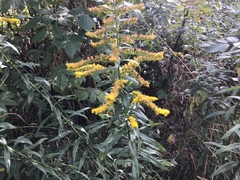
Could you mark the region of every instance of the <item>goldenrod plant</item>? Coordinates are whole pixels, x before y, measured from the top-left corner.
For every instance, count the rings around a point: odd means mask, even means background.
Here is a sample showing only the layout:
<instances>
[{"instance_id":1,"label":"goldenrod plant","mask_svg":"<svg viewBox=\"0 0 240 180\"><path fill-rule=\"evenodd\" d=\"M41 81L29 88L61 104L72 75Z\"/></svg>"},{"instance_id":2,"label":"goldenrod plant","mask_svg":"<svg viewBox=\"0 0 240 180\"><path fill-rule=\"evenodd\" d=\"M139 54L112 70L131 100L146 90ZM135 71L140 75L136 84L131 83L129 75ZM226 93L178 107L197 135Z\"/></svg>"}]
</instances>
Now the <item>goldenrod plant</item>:
<instances>
[{"instance_id":1,"label":"goldenrod plant","mask_svg":"<svg viewBox=\"0 0 240 180\"><path fill-rule=\"evenodd\" d=\"M162 153L166 151L158 142L144 134L144 129L150 126L149 120L144 113L144 107L151 109L158 115L168 116L170 112L168 109L164 109L157 106L154 101L158 100L156 97L145 95L138 89L142 86L149 87L150 83L142 78L139 72L141 62L146 61L161 61L164 57L164 52L151 52L135 47L135 43L139 41L153 41L156 37L152 34L136 34L130 31L127 31L126 27L137 23L139 19L133 15L132 11L139 11L144 8L144 4L131 4L121 0L105 0L103 5L89 8L88 10L93 13L98 17L103 17L103 24L97 29L85 33L91 39L90 46L103 50L98 55L92 56L75 63L66 63L67 70L74 71L76 78L84 78L91 75L95 83L95 87L104 92L104 99L101 105L91 109L92 113L100 116L103 120L107 120L106 128L107 138L97 146L99 151L99 156L103 162L110 158L112 160L115 177L117 173L120 179L129 176L134 179L142 178L147 176L150 177L154 172L153 164L157 168L167 169L171 164L162 158ZM107 169L106 172L113 170Z\"/></svg>"}]
</instances>

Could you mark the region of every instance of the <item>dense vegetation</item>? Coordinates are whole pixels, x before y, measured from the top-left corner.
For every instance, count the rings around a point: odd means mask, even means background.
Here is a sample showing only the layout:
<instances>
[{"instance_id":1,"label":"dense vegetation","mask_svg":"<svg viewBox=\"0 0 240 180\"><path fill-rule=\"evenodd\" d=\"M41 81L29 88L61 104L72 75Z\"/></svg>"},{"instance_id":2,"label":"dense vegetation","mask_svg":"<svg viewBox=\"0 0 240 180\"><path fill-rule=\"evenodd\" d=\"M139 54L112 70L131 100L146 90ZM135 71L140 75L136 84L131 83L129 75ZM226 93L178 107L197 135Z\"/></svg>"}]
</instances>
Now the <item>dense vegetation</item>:
<instances>
[{"instance_id":1,"label":"dense vegetation","mask_svg":"<svg viewBox=\"0 0 240 180\"><path fill-rule=\"evenodd\" d=\"M195 180L212 179L231 180L240 178L239 143L240 132L239 105L239 86L240 66L239 60L240 46L240 5L238 1L192 0L141 0L80 0L3 0L0 4L1 9L0 26L0 166L0 179L18 180L23 179L94 179L132 179Z\"/></svg>"}]
</instances>

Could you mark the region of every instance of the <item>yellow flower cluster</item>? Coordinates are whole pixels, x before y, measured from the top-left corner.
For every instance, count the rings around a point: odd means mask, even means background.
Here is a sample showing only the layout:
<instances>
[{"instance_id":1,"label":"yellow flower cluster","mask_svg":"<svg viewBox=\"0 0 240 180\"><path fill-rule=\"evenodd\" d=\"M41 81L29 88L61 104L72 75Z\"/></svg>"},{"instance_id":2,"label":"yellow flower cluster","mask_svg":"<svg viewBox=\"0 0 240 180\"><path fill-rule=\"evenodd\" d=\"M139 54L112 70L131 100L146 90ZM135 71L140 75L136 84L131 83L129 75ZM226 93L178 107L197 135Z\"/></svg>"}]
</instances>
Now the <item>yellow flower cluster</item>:
<instances>
[{"instance_id":1,"label":"yellow flower cluster","mask_svg":"<svg viewBox=\"0 0 240 180\"><path fill-rule=\"evenodd\" d=\"M145 95L138 91L133 91L134 98L132 102L135 103L142 103L149 107L149 108L153 109L156 114L158 115L160 114L165 116L169 115L170 111L168 109L164 109L160 108L152 102L157 100L157 97L149 96Z\"/></svg>"},{"instance_id":2,"label":"yellow flower cluster","mask_svg":"<svg viewBox=\"0 0 240 180\"><path fill-rule=\"evenodd\" d=\"M121 35L120 37L120 41L128 44L134 44L134 40L129 36L125 35Z\"/></svg>"},{"instance_id":3,"label":"yellow flower cluster","mask_svg":"<svg viewBox=\"0 0 240 180\"><path fill-rule=\"evenodd\" d=\"M121 51L121 54L124 56L135 55L137 56L133 59L139 63L143 61L153 61L162 60L163 58L164 53L163 51L161 52L156 53L143 50L139 48L136 49L132 48L126 48Z\"/></svg>"},{"instance_id":4,"label":"yellow flower cluster","mask_svg":"<svg viewBox=\"0 0 240 180\"><path fill-rule=\"evenodd\" d=\"M97 42L90 42L90 45L93 47L97 47L102 46L106 43L105 42L104 40L101 40Z\"/></svg>"},{"instance_id":5,"label":"yellow flower cluster","mask_svg":"<svg viewBox=\"0 0 240 180\"><path fill-rule=\"evenodd\" d=\"M150 83L142 78L136 70L133 70L132 73L133 77L137 79L137 80L140 84L142 86L149 87Z\"/></svg>"},{"instance_id":6,"label":"yellow flower cluster","mask_svg":"<svg viewBox=\"0 0 240 180\"><path fill-rule=\"evenodd\" d=\"M93 32L89 32L89 31L85 33L88 37L95 38L103 38L104 33L107 31L107 28L103 27L103 28L97 30Z\"/></svg>"},{"instance_id":7,"label":"yellow flower cluster","mask_svg":"<svg viewBox=\"0 0 240 180\"><path fill-rule=\"evenodd\" d=\"M143 3L139 3L141 4L137 4L130 6L123 6L119 8L119 11L123 13L136 9L137 9L139 10L144 9L144 7L145 7Z\"/></svg>"},{"instance_id":8,"label":"yellow flower cluster","mask_svg":"<svg viewBox=\"0 0 240 180\"><path fill-rule=\"evenodd\" d=\"M132 37L130 38L137 40L153 40L157 37L154 35L147 35L139 34L141 35L135 34L134 34L130 36Z\"/></svg>"},{"instance_id":9,"label":"yellow flower cluster","mask_svg":"<svg viewBox=\"0 0 240 180\"><path fill-rule=\"evenodd\" d=\"M76 63L66 63L67 69L69 70L76 71L80 69L78 68L88 64L99 62L107 62L108 58L109 60L109 55L102 54L95 56L91 56L84 60L82 60Z\"/></svg>"},{"instance_id":10,"label":"yellow flower cluster","mask_svg":"<svg viewBox=\"0 0 240 180\"><path fill-rule=\"evenodd\" d=\"M111 10L106 7L102 6L96 7L97 6L89 8L88 9L89 11L98 15L100 15L104 12L107 14L111 14Z\"/></svg>"},{"instance_id":11,"label":"yellow flower cluster","mask_svg":"<svg viewBox=\"0 0 240 180\"><path fill-rule=\"evenodd\" d=\"M137 122L135 117L131 116L129 116L129 121L132 128L134 129L139 127L138 122Z\"/></svg>"},{"instance_id":12,"label":"yellow flower cluster","mask_svg":"<svg viewBox=\"0 0 240 180\"><path fill-rule=\"evenodd\" d=\"M95 72L105 69L106 68L98 64L88 64L84 66L78 68L78 71L75 72L76 78L80 78L86 76L87 76Z\"/></svg>"},{"instance_id":13,"label":"yellow flower cluster","mask_svg":"<svg viewBox=\"0 0 240 180\"><path fill-rule=\"evenodd\" d=\"M19 19L6 17L0 17L0 21L5 21L11 24L20 24L21 22Z\"/></svg>"},{"instance_id":14,"label":"yellow flower cluster","mask_svg":"<svg viewBox=\"0 0 240 180\"><path fill-rule=\"evenodd\" d=\"M152 52L149 52L138 48L137 50L136 48L136 53L141 56L138 57L142 56L140 59L146 60L153 61L162 60L163 58L164 53L163 51L161 52L156 53ZM143 60L139 60L141 61Z\"/></svg>"},{"instance_id":15,"label":"yellow flower cluster","mask_svg":"<svg viewBox=\"0 0 240 180\"><path fill-rule=\"evenodd\" d=\"M103 24L106 26L110 25L116 22L115 20L115 16L113 15L103 20Z\"/></svg>"},{"instance_id":16,"label":"yellow flower cluster","mask_svg":"<svg viewBox=\"0 0 240 180\"><path fill-rule=\"evenodd\" d=\"M137 22L138 18L134 17L132 18L122 20L120 26L122 27L126 25L130 25L138 23Z\"/></svg>"},{"instance_id":17,"label":"yellow flower cluster","mask_svg":"<svg viewBox=\"0 0 240 180\"><path fill-rule=\"evenodd\" d=\"M110 93L106 96L105 97L106 103L96 108L92 109L92 113L96 114L96 115L104 112L115 102L117 97L118 97L119 93L119 90L123 88L128 81L123 79L119 79L115 81L112 89Z\"/></svg>"}]
</instances>

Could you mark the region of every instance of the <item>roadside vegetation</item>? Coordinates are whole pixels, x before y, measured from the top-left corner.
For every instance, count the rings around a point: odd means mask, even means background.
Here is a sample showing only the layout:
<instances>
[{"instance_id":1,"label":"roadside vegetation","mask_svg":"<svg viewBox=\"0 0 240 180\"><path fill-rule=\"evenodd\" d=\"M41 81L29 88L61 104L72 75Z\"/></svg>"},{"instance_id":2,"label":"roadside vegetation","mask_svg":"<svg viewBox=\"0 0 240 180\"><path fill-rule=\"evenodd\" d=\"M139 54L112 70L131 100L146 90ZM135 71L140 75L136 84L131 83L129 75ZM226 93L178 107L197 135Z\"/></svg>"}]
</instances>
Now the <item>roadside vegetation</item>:
<instances>
[{"instance_id":1,"label":"roadside vegetation","mask_svg":"<svg viewBox=\"0 0 240 180\"><path fill-rule=\"evenodd\" d=\"M240 5L238 1L192 0L153 0L149 1L133 0L126 1L122 0L7 0L1 2L0 35L0 180L40 179L84 179L94 180L107 179L126 180L130 179L197 180L212 179L231 180L240 178L239 162L240 148L239 102L240 50Z\"/></svg>"}]
</instances>

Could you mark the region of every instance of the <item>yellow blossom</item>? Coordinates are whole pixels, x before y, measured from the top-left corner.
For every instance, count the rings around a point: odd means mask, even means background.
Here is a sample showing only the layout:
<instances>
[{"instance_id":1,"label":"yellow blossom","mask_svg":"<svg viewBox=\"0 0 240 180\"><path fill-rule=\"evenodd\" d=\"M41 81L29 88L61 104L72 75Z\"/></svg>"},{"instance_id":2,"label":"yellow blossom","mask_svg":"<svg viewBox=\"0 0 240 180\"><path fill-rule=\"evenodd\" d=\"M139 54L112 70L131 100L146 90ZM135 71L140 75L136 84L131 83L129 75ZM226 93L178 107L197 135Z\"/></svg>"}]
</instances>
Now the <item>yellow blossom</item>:
<instances>
[{"instance_id":1,"label":"yellow blossom","mask_svg":"<svg viewBox=\"0 0 240 180\"><path fill-rule=\"evenodd\" d=\"M138 23L137 22L138 18L134 17L132 18L130 18L122 20L120 26L122 27L126 25L130 25Z\"/></svg>"},{"instance_id":2,"label":"yellow blossom","mask_svg":"<svg viewBox=\"0 0 240 180\"><path fill-rule=\"evenodd\" d=\"M98 15L101 15L104 11L104 13L109 14L111 13L111 9L110 11L107 7L102 6L98 6L97 8L96 6L94 7L88 8L89 11Z\"/></svg>"},{"instance_id":3,"label":"yellow blossom","mask_svg":"<svg viewBox=\"0 0 240 180\"><path fill-rule=\"evenodd\" d=\"M102 70L106 68L98 64L91 64L89 65L84 66L80 69L84 69L83 71L79 71L75 72L76 78L80 78L84 76L87 76L91 74L100 70Z\"/></svg>"},{"instance_id":4,"label":"yellow blossom","mask_svg":"<svg viewBox=\"0 0 240 180\"><path fill-rule=\"evenodd\" d=\"M92 113L97 115L101 113L105 112L112 103L110 102L108 102L98 107L91 110Z\"/></svg>"},{"instance_id":5,"label":"yellow blossom","mask_svg":"<svg viewBox=\"0 0 240 180\"><path fill-rule=\"evenodd\" d=\"M133 77L137 79L136 80L140 83L141 86L149 87L150 83L142 78L137 71L133 70L132 73Z\"/></svg>"},{"instance_id":6,"label":"yellow blossom","mask_svg":"<svg viewBox=\"0 0 240 180\"><path fill-rule=\"evenodd\" d=\"M159 114L157 115L161 114L165 116L168 116L170 113L171 112L167 109L157 108L155 112L157 113L155 114Z\"/></svg>"},{"instance_id":7,"label":"yellow blossom","mask_svg":"<svg viewBox=\"0 0 240 180\"><path fill-rule=\"evenodd\" d=\"M167 140L170 144L175 144L176 140L175 136L172 134L170 134Z\"/></svg>"},{"instance_id":8,"label":"yellow blossom","mask_svg":"<svg viewBox=\"0 0 240 180\"><path fill-rule=\"evenodd\" d=\"M150 96L145 95L138 91L133 91L134 97L133 101L131 102L136 103L142 103L149 107L150 108L154 110L154 111L157 115L162 114L162 115L167 116L170 112L169 110L160 108L153 103L153 101L156 101L157 99L156 97Z\"/></svg>"},{"instance_id":9,"label":"yellow blossom","mask_svg":"<svg viewBox=\"0 0 240 180\"><path fill-rule=\"evenodd\" d=\"M115 23L115 16L113 15L103 20L103 24L106 26L110 25L114 23Z\"/></svg>"},{"instance_id":10,"label":"yellow blossom","mask_svg":"<svg viewBox=\"0 0 240 180\"><path fill-rule=\"evenodd\" d=\"M89 32L89 31L85 33L88 37L95 38L102 38L107 29L104 27L102 28L97 30L93 32Z\"/></svg>"},{"instance_id":11,"label":"yellow blossom","mask_svg":"<svg viewBox=\"0 0 240 180\"><path fill-rule=\"evenodd\" d=\"M157 37L154 35L147 35L139 34L141 35L135 34L130 36L132 37L130 38L133 38L135 40L153 40Z\"/></svg>"},{"instance_id":12,"label":"yellow blossom","mask_svg":"<svg viewBox=\"0 0 240 180\"><path fill-rule=\"evenodd\" d=\"M82 60L76 63L66 63L67 69L69 70L76 71L80 68L79 67L85 66L83 65L99 62L106 62L109 58L109 56L104 54L102 54L95 56L91 56L84 60Z\"/></svg>"},{"instance_id":13,"label":"yellow blossom","mask_svg":"<svg viewBox=\"0 0 240 180\"><path fill-rule=\"evenodd\" d=\"M117 79L114 83L113 87L110 93L106 96L105 97L106 103L96 108L92 109L92 113L96 114L97 116L97 114L105 112L111 104L113 104L116 100L119 94L119 90L125 86L125 85L128 81L129 80L121 79Z\"/></svg>"},{"instance_id":14,"label":"yellow blossom","mask_svg":"<svg viewBox=\"0 0 240 180\"><path fill-rule=\"evenodd\" d=\"M145 7L143 3L140 4L136 4L131 6L121 6L119 9L119 11L123 13L126 12L136 9L140 10L145 8L143 7Z\"/></svg>"},{"instance_id":15,"label":"yellow blossom","mask_svg":"<svg viewBox=\"0 0 240 180\"><path fill-rule=\"evenodd\" d=\"M123 35L121 36L120 37L120 41L128 44L134 44L134 40L130 37L132 36Z\"/></svg>"},{"instance_id":16,"label":"yellow blossom","mask_svg":"<svg viewBox=\"0 0 240 180\"><path fill-rule=\"evenodd\" d=\"M132 128L138 128L139 126L138 127L138 122L137 122L135 117L131 116L129 116L130 126L131 124Z\"/></svg>"},{"instance_id":17,"label":"yellow blossom","mask_svg":"<svg viewBox=\"0 0 240 180\"><path fill-rule=\"evenodd\" d=\"M109 59L109 61L113 62L117 62L118 61L118 57L114 55L111 55Z\"/></svg>"},{"instance_id":18,"label":"yellow blossom","mask_svg":"<svg viewBox=\"0 0 240 180\"><path fill-rule=\"evenodd\" d=\"M103 40L101 40L97 42L90 42L90 44L92 47L96 47L101 46L105 44L105 41Z\"/></svg>"},{"instance_id":19,"label":"yellow blossom","mask_svg":"<svg viewBox=\"0 0 240 180\"><path fill-rule=\"evenodd\" d=\"M20 24L21 22L19 19L6 17L0 17L0 21L5 21L11 24Z\"/></svg>"}]
</instances>

